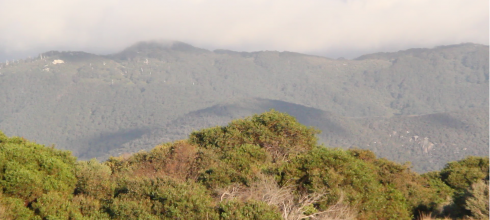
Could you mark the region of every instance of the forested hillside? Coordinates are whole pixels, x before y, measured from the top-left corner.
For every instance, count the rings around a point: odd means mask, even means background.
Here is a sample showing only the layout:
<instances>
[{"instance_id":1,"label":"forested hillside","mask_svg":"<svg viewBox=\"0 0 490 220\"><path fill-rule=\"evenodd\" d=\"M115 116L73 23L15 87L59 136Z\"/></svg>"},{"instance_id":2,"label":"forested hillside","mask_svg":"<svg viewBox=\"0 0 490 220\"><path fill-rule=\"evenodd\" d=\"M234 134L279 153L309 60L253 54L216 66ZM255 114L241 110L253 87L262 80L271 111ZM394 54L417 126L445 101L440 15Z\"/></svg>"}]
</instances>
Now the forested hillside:
<instances>
[{"instance_id":1,"label":"forested hillside","mask_svg":"<svg viewBox=\"0 0 490 220\"><path fill-rule=\"evenodd\" d=\"M236 101L221 104L189 113L172 121L162 128L153 130L137 139L126 143L121 147L113 150L107 155L117 155L151 148L155 143L163 143L176 140L185 139L192 131L218 125L225 125L234 119L264 112L273 109L290 114L296 118L300 123L314 127L322 131L318 136L319 142L331 147L354 148L370 149L378 156L401 162L411 161L415 171L422 172L442 169L447 162L460 159L464 155L488 155L488 108L474 108L469 110L444 113L439 113L417 116L369 117L351 117L339 116L332 113L299 105L276 100L254 99L242 99Z\"/></svg>"},{"instance_id":2,"label":"forested hillside","mask_svg":"<svg viewBox=\"0 0 490 220\"><path fill-rule=\"evenodd\" d=\"M17 137L8 137L0 132L0 219L268 219L380 219L415 219L421 216L488 219L488 199L489 162L488 157L468 157L462 160L448 163L442 170L421 175L413 172L407 164L400 164L377 157L369 150L347 150L317 146L316 129L299 124L292 116L274 111L234 121L225 126L209 128L193 132L187 139L157 146L150 151L117 157L112 157L101 164L97 160L79 161L68 152L45 146Z\"/></svg>"},{"instance_id":3,"label":"forested hillside","mask_svg":"<svg viewBox=\"0 0 490 220\"><path fill-rule=\"evenodd\" d=\"M325 145L348 148L354 146L365 149L371 149L382 156L401 162L408 160L414 162L417 171L440 169L445 163L472 155L488 154L488 46L472 44L445 46L429 49L412 49L398 52L366 55L354 60L337 60L289 52L266 51L249 53L223 50L209 51L178 42L167 44L155 42L142 42L134 45L117 54L103 56L79 52L47 52L38 57L0 64L0 129L8 135L18 135L48 145L55 144L57 148L70 150L81 159L106 158L113 152L121 153L149 149L164 140L171 141L186 137L191 130L213 125L224 124L237 117L265 111L253 101L236 104L242 100L270 100L263 107L274 106L279 102L303 107L319 113L305 115L305 124L315 126L324 131L320 139ZM198 112L213 111L215 106L226 106L231 104L238 107L231 117L214 117L205 123L194 124L188 119ZM408 131L419 137L414 145L407 136L400 133ZM183 120L188 124L174 124ZM322 116L317 119L311 116Z\"/></svg>"}]
</instances>

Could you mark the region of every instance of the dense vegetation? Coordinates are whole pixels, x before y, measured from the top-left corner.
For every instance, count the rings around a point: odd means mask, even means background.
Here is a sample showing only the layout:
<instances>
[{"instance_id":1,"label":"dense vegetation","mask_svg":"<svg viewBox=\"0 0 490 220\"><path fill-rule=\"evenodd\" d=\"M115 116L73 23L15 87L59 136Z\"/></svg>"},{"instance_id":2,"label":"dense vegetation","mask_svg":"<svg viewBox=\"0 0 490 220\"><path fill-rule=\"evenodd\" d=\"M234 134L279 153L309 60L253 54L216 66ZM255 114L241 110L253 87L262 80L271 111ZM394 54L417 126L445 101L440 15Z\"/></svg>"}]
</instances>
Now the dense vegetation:
<instances>
[{"instance_id":1,"label":"dense vegetation","mask_svg":"<svg viewBox=\"0 0 490 220\"><path fill-rule=\"evenodd\" d=\"M411 161L418 172L441 169L446 162L462 159L466 156L488 154L488 46L471 44L444 46L431 49L414 49L392 53L366 55L355 60L337 60L289 52L266 51L247 53L220 50L210 51L179 43L165 45L152 42L143 42L130 47L117 54L102 56L80 52L46 52L41 57L0 64L0 129L10 136L21 136L46 145L55 144L58 149L70 150L76 156L82 159L96 158L106 160L111 153L137 152L137 146L148 150L172 134L167 133L150 134L172 127L171 131L179 131L181 135L167 141L173 141L184 138L194 129L219 125L216 120L204 126L190 124L190 132L174 121L188 116L187 114L230 102L240 102L245 98L260 98L266 100L276 100L313 109L329 115L314 125L316 117L302 123L317 127L325 132L318 138L327 145L346 148L355 146L372 151L397 162ZM430 153L420 152L424 145L409 143L398 136L407 131L435 145ZM256 108L256 102L243 102L242 109ZM240 117L269 110L262 107L260 112L244 112ZM398 132L397 140L386 138L394 131ZM451 121L464 121L461 126L451 127ZM434 117L434 114L450 114L449 117ZM480 117L474 117L475 110L483 112ZM340 133L347 129L345 138Z\"/></svg>"},{"instance_id":2,"label":"dense vegetation","mask_svg":"<svg viewBox=\"0 0 490 220\"><path fill-rule=\"evenodd\" d=\"M442 169L447 162L462 159L466 155L488 155L488 121L488 108L475 108L463 111L439 113L417 116L405 116L366 118L343 117L317 109L276 100L256 99L242 99L229 103L225 103L189 113L173 121L163 128L155 129L135 140L129 141L118 148L110 151L114 156L126 152L136 152L143 149L150 149L154 142L167 142L186 138L192 131L218 125L225 125L234 119L262 113L272 109L292 115L301 123L309 126L313 126L322 131L318 136L320 142L328 146L347 148L359 148L371 150L377 155L401 163L412 162L413 170L420 173Z\"/></svg>"},{"instance_id":3,"label":"dense vegetation","mask_svg":"<svg viewBox=\"0 0 490 220\"><path fill-rule=\"evenodd\" d=\"M102 163L95 160L78 161L68 152L37 144L18 137L9 138L0 132L0 218L5 219L282 219L319 218L317 219L414 219L420 212L439 216L488 218L488 199L489 157L471 157L447 164L443 170L420 175L410 170L410 164L400 164L375 156L371 151L359 149L348 150L318 146L315 129L300 124L291 116L274 111L269 112L234 121L226 126L210 128L193 132L188 139L160 145L150 151L110 158Z\"/></svg>"}]
</instances>

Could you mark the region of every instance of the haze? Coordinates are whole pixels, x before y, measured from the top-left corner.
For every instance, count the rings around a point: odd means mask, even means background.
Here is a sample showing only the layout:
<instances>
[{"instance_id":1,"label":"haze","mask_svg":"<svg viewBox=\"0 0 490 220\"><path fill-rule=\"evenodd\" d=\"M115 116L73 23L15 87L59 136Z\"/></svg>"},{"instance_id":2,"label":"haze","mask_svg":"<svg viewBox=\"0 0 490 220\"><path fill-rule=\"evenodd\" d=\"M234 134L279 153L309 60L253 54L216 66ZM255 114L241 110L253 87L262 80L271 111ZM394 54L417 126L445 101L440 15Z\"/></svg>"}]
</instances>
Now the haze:
<instances>
[{"instance_id":1,"label":"haze","mask_svg":"<svg viewBox=\"0 0 490 220\"><path fill-rule=\"evenodd\" d=\"M241 51L252 51L267 50L292 51L335 58L339 57L354 58L363 54L384 51L394 51L416 47L429 47L467 42L488 44L489 36L489 4L487 0L463 1L425 0L314 0L304 1L282 0L240 0L236 1L214 0L203 1L199 0L178 1L174 0L141 0L137 1L121 0L98 1L92 0L61 1L53 0L37 1L29 0L0 1L0 60L25 58L50 50L78 50L100 54L114 53L138 41L159 39L180 41L211 50L216 49L227 49Z\"/></svg>"}]
</instances>

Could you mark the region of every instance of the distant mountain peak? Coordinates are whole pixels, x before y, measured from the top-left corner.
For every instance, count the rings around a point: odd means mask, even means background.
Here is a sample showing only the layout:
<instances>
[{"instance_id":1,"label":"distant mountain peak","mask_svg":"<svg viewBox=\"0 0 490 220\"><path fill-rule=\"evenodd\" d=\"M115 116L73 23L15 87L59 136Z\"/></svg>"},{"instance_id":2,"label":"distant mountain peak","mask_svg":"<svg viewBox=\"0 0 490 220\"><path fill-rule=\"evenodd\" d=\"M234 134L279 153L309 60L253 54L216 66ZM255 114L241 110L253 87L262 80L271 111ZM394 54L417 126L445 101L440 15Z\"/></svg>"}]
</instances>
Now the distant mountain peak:
<instances>
[{"instance_id":1,"label":"distant mountain peak","mask_svg":"<svg viewBox=\"0 0 490 220\"><path fill-rule=\"evenodd\" d=\"M154 40L150 41L143 41L136 43L120 52L109 56L121 59L130 59L141 56L147 56L151 54L154 56L157 54L169 51L176 51L196 53L210 52L210 51L200 48L195 47L189 44L178 41Z\"/></svg>"},{"instance_id":2,"label":"distant mountain peak","mask_svg":"<svg viewBox=\"0 0 490 220\"><path fill-rule=\"evenodd\" d=\"M391 59L395 59L402 56L420 56L425 57L421 54L434 53L453 53L458 54L458 53L462 54L469 53L477 51L484 51L482 52L488 51L488 45L479 44L471 43L463 43L459 44L445 45L438 46L431 48L413 48L399 51L395 52L381 52L362 55L354 60L378 59L388 60Z\"/></svg>"},{"instance_id":3,"label":"distant mountain peak","mask_svg":"<svg viewBox=\"0 0 490 220\"><path fill-rule=\"evenodd\" d=\"M129 51L144 52L150 50L165 50L186 51L207 51L207 50L200 48L198 48L186 43L178 41L152 40L154 41L142 41L132 45L124 50L122 51Z\"/></svg>"}]
</instances>

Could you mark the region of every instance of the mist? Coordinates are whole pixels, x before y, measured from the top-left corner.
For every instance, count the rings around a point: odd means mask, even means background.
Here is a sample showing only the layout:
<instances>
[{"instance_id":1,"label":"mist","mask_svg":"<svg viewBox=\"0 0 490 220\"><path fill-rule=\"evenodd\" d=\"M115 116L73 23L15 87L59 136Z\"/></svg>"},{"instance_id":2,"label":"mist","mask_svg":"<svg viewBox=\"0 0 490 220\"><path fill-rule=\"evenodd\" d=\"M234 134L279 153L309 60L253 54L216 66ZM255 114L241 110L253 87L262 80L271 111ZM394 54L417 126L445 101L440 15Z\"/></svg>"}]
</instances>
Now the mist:
<instances>
[{"instance_id":1,"label":"mist","mask_svg":"<svg viewBox=\"0 0 490 220\"><path fill-rule=\"evenodd\" d=\"M259 0L236 1L214 0L203 1L199 0L178 1L174 0L143 0L139 1L119 0L98 1L90 0L59 1L55 0L36 1L32 0L0 1L0 60L17 59L35 55L50 50L60 50L83 51L99 54L105 54L117 52L139 41L152 40L176 40L209 50L222 49L241 51L256 51L267 50L290 51L325 56L333 58L342 57L353 58L367 53L396 51L416 47L430 47L468 42L483 44L488 44L489 36L489 3L485 0L466 1L460 0L447 1L441 0L424 1L420 0L312 0L308 1L278 0L263 1Z\"/></svg>"}]
</instances>

